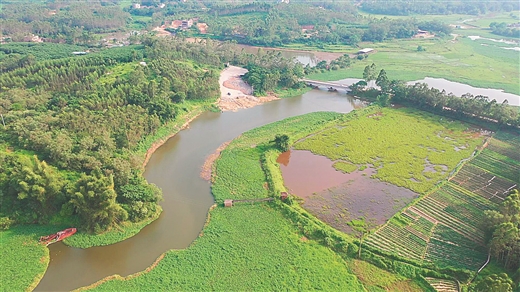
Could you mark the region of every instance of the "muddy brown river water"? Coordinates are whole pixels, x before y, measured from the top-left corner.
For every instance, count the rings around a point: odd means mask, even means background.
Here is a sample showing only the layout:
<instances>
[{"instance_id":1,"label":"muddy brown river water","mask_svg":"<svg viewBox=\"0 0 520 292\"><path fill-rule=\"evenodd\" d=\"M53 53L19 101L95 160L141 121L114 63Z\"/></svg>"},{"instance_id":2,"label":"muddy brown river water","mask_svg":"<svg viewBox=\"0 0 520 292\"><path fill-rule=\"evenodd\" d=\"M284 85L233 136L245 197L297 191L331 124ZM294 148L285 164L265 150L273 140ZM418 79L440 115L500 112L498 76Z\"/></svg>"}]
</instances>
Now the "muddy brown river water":
<instances>
[{"instance_id":1,"label":"muddy brown river water","mask_svg":"<svg viewBox=\"0 0 520 292\"><path fill-rule=\"evenodd\" d=\"M159 186L163 190L164 200L161 204L164 210L159 219L146 227L134 237L113 245L86 249L72 248L60 243L49 246L51 258L47 272L35 291L59 291L70 290L91 284L105 277L116 274L126 276L146 269L163 253L171 249L185 249L197 237L203 227L209 208L213 203L209 182L199 177L200 171L206 157L212 153L221 144L234 138L248 130L289 117L317 111L334 111L346 113L363 106L359 100L343 94L314 90L299 97L274 101L256 107L235 112L215 113L208 112L201 115L191 123L189 128L182 131L168 141L154 153L146 167L144 175L147 180Z\"/></svg>"}]
</instances>

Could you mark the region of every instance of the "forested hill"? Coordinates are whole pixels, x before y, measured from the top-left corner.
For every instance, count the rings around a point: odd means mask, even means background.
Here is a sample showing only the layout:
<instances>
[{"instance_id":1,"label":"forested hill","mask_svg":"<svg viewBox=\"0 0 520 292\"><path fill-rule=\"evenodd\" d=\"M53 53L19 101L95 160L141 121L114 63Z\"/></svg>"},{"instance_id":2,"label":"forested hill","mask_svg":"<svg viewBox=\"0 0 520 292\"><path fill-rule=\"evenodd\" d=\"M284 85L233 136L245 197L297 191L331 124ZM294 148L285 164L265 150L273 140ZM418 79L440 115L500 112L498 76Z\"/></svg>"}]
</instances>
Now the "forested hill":
<instances>
[{"instance_id":1,"label":"forested hill","mask_svg":"<svg viewBox=\"0 0 520 292\"><path fill-rule=\"evenodd\" d=\"M278 54L269 54L258 57L242 53L232 44L211 42L191 43L178 39L168 40L143 36L141 45L102 50L85 55L55 59L35 58L32 54L20 55L13 52L29 52L30 48L21 49L19 45L14 45L17 50L6 50L9 54L0 60L0 112L3 123L0 128L0 227L5 228L14 223L68 223L92 232L100 232L127 220L136 222L158 215L161 193L156 187L147 183L141 175L144 146L142 140L154 135L164 125L197 107L209 107L221 95L218 82L220 70L226 62L244 65L248 63L259 68L269 68L276 78L270 78L269 84L291 86L300 76L293 76L304 69ZM267 81L259 79L260 84Z\"/></svg>"},{"instance_id":2,"label":"forested hill","mask_svg":"<svg viewBox=\"0 0 520 292\"><path fill-rule=\"evenodd\" d=\"M410 15L417 14L421 15L432 14L462 14L475 15L504 11L509 12L515 10L519 10L519 3L517 2L506 0L491 1L487 0L457 0L445 1L441 0L427 1L419 1L403 0L397 1L375 0L366 0L361 2L361 7L363 11L376 14L399 15Z\"/></svg>"}]
</instances>

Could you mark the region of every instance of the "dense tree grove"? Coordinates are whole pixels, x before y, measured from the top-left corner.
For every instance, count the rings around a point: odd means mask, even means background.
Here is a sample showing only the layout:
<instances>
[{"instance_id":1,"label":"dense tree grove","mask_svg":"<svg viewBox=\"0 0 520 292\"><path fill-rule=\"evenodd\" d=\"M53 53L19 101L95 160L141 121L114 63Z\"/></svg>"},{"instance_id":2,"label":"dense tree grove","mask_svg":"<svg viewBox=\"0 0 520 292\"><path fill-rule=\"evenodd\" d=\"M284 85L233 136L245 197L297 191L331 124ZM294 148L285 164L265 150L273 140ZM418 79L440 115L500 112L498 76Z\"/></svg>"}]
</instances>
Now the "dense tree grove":
<instances>
[{"instance_id":1,"label":"dense tree grove","mask_svg":"<svg viewBox=\"0 0 520 292\"><path fill-rule=\"evenodd\" d=\"M355 45L361 41L381 41L397 38L408 38L414 35L419 28L443 35L450 32L449 26L430 25L415 19L396 19L363 17L357 12L357 8L353 3L332 1L293 1L289 3L274 3L270 1L263 1L233 4L216 1L161 1L141 1L141 8L127 7L108 1L91 1L36 3L28 3L21 5L6 3L0 15L0 25L3 34L13 41L29 40L33 34L41 37L50 42L63 42L92 46L101 45L99 33L123 31L135 33L135 29L145 28L149 29L176 19L198 18L209 25L208 32L221 40L231 40L252 45L275 46L291 43L302 43L319 46L326 44L344 44ZM199 32L193 27L187 32L173 30L174 33L189 34Z\"/></svg>"},{"instance_id":2,"label":"dense tree grove","mask_svg":"<svg viewBox=\"0 0 520 292\"><path fill-rule=\"evenodd\" d=\"M19 55L20 50L3 51L8 55L1 59L0 84L0 111L6 126L1 128L0 159L0 217L3 223L26 223L73 222L91 232L100 232L124 220L139 221L158 213L161 193L155 186L148 184L140 174L142 159L133 152L144 138L155 133L160 126L172 120L180 113L186 111L186 103L215 98L220 94L218 82L220 69L225 62L251 67L251 81L259 90L268 91L277 86L288 87L299 86L298 78L303 77L303 67L274 53L262 54L255 56L243 53L232 44L204 40L199 43L191 43L177 39L173 40L142 37L142 45L110 49L82 56L53 59L38 60L30 54Z\"/></svg>"},{"instance_id":3,"label":"dense tree grove","mask_svg":"<svg viewBox=\"0 0 520 292\"><path fill-rule=\"evenodd\" d=\"M515 270L520 268L520 196L518 190L514 190L501 204L498 210L491 210L485 211L486 216L485 227L488 233L490 251L491 255L504 265L506 269Z\"/></svg>"},{"instance_id":4,"label":"dense tree grove","mask_svg":"<svg viewBox=\"0 0 520 292\"><path fill-rule=\"evenodd\" d=\"M437 0L425 2L421 1L402 0L398 1L372 0L363 1L361 7L366 12L378 14L401 15L426 14L465 14L474 15L483 14L491 12L506 11L519 10L519 4L506 0L493 1L481 0L476 1L464 0L453 0L449 1Z\"/></svg>"},{"instance_id":5,"label":"dense tree grove","mask_svg":"<svg viewBox=\"0 0 520 292\"><path fill-rule=\"evenodd\" d=\"M95 40L94 33L99 33L115 31L125 27L129 19L130 15L114 3L102 1L55 2L53 1L46 4L40 3L28 2L21 5L18 2L10 4L4 4L0 13L0 27L3 35L9 36L12 41L24 41L29 34L31 33L55 42L65 41L69 43L80 43L85 44L90 43Z\"/></svg>"},{"instance_id":6,"label":"dense tree grove","mask_svg":"<svg viewBox=\"0 0 520 292\"><path fill-rule=\"evenodd\" d=\"M354 9L329 10L311 5L278 5L270 7L258 4L257 6L249 5L245 13L236 18L216 17L211 15L203 16L204 21L208 23L210 32L222 39L232 39L244 44L278 46L289 43L304 43L314 45L327 44L346 44L355 45L361 41L382 41L397 38L409 38L417 33L418 28L442 35L450 34L451 27L438 22L420 22L414 18L406 20L382 18L382 19L361 17ZM346 7L350 7L347 3Z\"/></svg>"},{"instance_id":7,"label":"dense tree grove","mask_svg":"<svg viewBox=\"0 0 520 292\"><path fill-rule=\"evenodd\" d=\"M287 59L283 58L280 52L271 51L266 54L260 54L250 60L246 66L248 71L244 76L244 80L248 82L253 87L255 95L265 95L268 91L272 91L278 87L289 88L302 86L298 79L304 77L304 70L301 64Z\"/></svg>"}]
</instances>

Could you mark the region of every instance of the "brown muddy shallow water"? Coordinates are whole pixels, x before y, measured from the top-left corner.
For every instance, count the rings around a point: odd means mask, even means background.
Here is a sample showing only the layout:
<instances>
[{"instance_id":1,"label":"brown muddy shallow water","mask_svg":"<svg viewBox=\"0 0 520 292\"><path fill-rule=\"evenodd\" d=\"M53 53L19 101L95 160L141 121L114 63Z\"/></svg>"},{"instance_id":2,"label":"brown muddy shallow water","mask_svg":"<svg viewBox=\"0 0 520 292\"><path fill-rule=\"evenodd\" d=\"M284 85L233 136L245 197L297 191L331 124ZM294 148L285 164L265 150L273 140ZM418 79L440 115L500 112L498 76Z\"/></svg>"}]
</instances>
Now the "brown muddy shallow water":
<instances>
[{"instance_id":1,"label":"brown muddy shallow water","mask_svg":"<svg viewBox=\"0 0 520 292\"><path fill-rule=\"evenodd\" d=\"M199 176L206 157L212 153L223 143L233 139L248 130L289 117L317 111L333 111L346 113L363 106L362 102L352 97L342 94L316 90L312 90L302 96L274 101L252 108L232 112L216 113L208 112L201 115L191 123L189 128L182 131L169 140L154 153L146 167L144 176L149 182L154 183L162 189L164 200L161 204L163 211L159 219L146 227L135 236L122 242L107 246L84 249L68 247L61 243L50 245L50 263L47 271L36 290L41 291L61 291L70 290L91 284L105 277L115 274L124 276L144 270L149 266L163 253L171 249L184 249L198 236L204 225L208 211L213 202L209 183Z\"/></svg>"},{"instance_id":2,"label":"brown muddy shallow water","mask_svg":"<svg viewBox=\"0 0 520 292\"><path fill-rule=\"evenodd\" d=\"M277 161L280 165L284 182L290 193L303 199L303 207L318 218L339 230L345 232L351 232L351 228L347 223L355 219L364 218L371 228L383 223L419 195L410 190L370 178L377 170L370 167L347 174L338 171L333 168L333 161L323 156L316 155L309 151L297 150L291 150L281 154Z\"/></svg>"}]
</instances>

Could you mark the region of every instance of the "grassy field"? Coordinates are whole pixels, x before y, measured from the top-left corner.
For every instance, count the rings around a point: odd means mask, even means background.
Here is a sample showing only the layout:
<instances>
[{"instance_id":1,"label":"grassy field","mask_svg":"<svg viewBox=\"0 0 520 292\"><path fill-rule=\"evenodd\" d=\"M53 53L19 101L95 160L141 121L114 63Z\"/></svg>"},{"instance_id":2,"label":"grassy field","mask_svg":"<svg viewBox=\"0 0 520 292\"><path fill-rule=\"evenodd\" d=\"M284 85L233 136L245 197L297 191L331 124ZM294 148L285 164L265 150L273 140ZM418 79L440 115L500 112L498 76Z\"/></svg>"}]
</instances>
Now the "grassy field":
<instances>
[{"instance_id":1,"label":"grassy field","mask_svg":"<svg viewBox=\"0 0 520 292\"><path fill-rule=\"evenodd\" d=\"M137 277L124 280L118 279L112 280L98 286L96 290L108 291L119 290L204 290L280 290L291 289L300 290L363 291L363 286L351 272L342 258L327 248L312 240L307 239L287 220L279 209L269 203L237 203L233 208L223 208L221 203L224 198L240 199L266 197L268 192L265 186L265 174L259 162L263 153L273 147L271 141L277 133L286 133L297 139L333 123L341 115L332 113L317 113L289 119L246 132L227 147L216 164L212 190L218 204L209 214L210 219L201 236L187 250L169 251L154 269Z\"/></svg>"},{"instance_id":2,"label":"grassy field","mask_svg":"<svg viewBox=\"0 0 520 292\"><path fill-rule=\"evenodd\" d=\"M442 39L417 39L395 40L387 42L361 44L361 47L372 47L377 51L364 60L354 62L350 68L309 75L309 79L326 81L331 80L338 80L346 78L362 78L364 67L373 63L377 65L378 70L385 69L389 79L398 79L406 81L419 80L427 77L444 78L448 80L462 83L477 87L501 89L514 94L520 94L520 88L518 84L518 78L520 71L518 64L520 55L515 51L500 48L494 43L482 47L481 40L473 41L467 38L458 38L454 41ZM427 50L422 52L416 51L419 44Z\"/></svg>"},{"instance_id":3,"label":"grassy field","mask_svg":"<svg viewBox=\"0 0 520 292\"><path fill-rule=\"evenodd\" d=\"M335 127L323 131L295 144L295 149L304 150L309 150L316 154L325 156L334 161L339 160L355 164L359 166L371 166L378 170L373 177L392 184L408 188L418 193L424 193L433 187L439 181L448 177L449 172L463 159L469 157L476 147L482 144L484 138L475 138L473 131L467 131L469 125L416 110L405 108L399 110L386 108L375 109L370 113L354 120L339 124ZM464 147L457 151L456 147Z\"/></svg>"},{"instance_id":4,"label":"grassy field","mask_svg":"<svg viewBox=\"0 0 520 292\"><path fill-rule=\"evenodd\" d=\"M411 259L424 264L430 263L438 267L452 267L473 270L477 270L487 258L487 251L485 245L484 233L481 229L481 223L484 218L484 211L496 208L508 191L515 183L499 175L507 173L502 171L502 167L496 168L493 163L480 164L481 159L488 159L491 149L501 152L503 156L494 156L494 162L499 163L517 161L518 152L512 150L520 148L520 135L500 131L490 141L489 146L470 162L465 164L460 170L450 181L396 215L384 226L368 237L365 243L370 248Z\"/></svg>"},{"instance_id":5,"label":"grassy field","mask_svg":"<svg viewBox=\"0 0 520 292\"><path fill-rule=\"evenodd\" d=\"M369 291L377 292L382 291L403 292L424 291L425 288L416 282L401 276L393 274L387 271L381 269L369 263L363 261L352 259L354 260L347 260L348 266L363 284L365 288Z\"/></svg>"}]
</instances>

